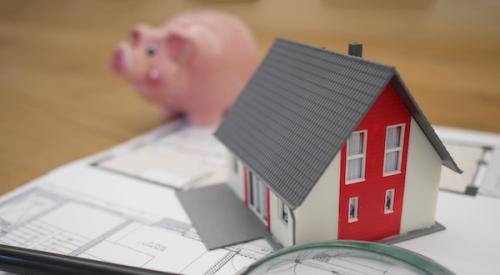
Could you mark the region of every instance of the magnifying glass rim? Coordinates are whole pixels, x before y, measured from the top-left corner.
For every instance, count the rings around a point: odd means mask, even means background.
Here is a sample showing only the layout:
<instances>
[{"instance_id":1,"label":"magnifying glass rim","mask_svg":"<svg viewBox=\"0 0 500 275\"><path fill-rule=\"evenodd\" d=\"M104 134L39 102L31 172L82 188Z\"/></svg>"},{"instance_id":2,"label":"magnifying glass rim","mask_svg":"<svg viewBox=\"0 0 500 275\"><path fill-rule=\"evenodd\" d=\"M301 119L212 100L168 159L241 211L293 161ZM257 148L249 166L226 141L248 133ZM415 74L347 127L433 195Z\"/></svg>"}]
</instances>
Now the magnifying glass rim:
<instances>
[{"instance_id":1,"label":"magnifying glass rim","mask_svg":"<svg viewBox=\"0 0 500 275\"><path fill-rule=\"evenodd\" d=\"M433 260L422 255L399 247L378 243L362 241L349 241L340 240L336 241L332 241L312 243L285 248L277 251L251 264L241 275L251 275L253 271L262 265L276 258L296 252L312 249L326 249L330 248L355 250L367 252L371 252L397 260L407 264L417 269L418 270L430 275L440 274L445 275L453 275L455 274L443 266Z\"/></svg>"}]
</instances>

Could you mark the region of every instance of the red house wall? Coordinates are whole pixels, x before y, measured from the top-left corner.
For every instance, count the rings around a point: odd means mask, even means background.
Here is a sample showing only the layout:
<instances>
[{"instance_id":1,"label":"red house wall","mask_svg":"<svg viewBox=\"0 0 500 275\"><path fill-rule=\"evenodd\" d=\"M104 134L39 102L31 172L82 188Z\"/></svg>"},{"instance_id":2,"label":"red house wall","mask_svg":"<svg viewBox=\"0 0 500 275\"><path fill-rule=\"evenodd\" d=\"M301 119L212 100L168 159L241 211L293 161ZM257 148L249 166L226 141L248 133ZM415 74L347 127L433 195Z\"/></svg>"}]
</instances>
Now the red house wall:
<instances>
[{"instance_id":1,"label":"red house wall","mask_svg":"<svg viewBox=\"0 0 500 275\"><path fill-rule=\"evenodd\" d=\"M406 170L411 115L391 85L389 84L382 93L356 129L356 131L367 130L367 135L365 169L365 181L350 184L346 184L346 144L341 148L341 161L338 239L376 240L400 233L400 227ZM386 126L405 123L401 167L401 173L383 177L383 167L384 163ZM349 197L358 197L358 220L352 223L348 222ZM386 190L395 188L394 203L394 213L384 214L384 207Z\"/></svg>"}]
</instances>

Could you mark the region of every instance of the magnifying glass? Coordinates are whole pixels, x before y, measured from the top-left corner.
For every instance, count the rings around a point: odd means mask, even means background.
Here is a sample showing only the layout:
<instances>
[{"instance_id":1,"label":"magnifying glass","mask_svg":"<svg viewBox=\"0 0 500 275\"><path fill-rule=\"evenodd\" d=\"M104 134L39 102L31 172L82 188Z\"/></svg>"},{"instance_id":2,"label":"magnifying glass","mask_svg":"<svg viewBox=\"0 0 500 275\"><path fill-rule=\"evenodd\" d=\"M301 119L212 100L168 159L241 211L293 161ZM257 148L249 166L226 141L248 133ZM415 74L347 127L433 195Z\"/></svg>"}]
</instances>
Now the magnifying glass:
<instances>
[{"instance_id":1,"label":"magnifying glass","mask_svg":"<svg viewBox=\"0 0 500 275\"><path fill-rule=\"evenodd\" d=\"M271 274L275 275L288 274L295 274L299 275L304 274L347 274L351 275L358 274L371 274L426 275L435 274L450 275L454 273L429 258L405 249L393 246L378 243L357 241L332 241L326 242L314 243L290 247L277 251L254 263L241 272L242 275L254 275Z\"/></svg>"}]
</instances>

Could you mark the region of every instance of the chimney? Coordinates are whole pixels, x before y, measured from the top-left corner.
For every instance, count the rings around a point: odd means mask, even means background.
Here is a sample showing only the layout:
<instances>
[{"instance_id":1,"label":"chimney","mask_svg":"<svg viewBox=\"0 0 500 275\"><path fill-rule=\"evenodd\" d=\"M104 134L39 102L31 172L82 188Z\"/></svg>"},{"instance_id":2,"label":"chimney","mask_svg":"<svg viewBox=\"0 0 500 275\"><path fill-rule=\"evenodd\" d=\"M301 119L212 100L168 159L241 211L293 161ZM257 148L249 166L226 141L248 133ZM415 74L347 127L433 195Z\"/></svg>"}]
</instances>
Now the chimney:
<instances>
[{"instance_id":1,"label":"chimney","mask_svg":"<svg viewBox=\"0 0 500 275\"><path fill-rule=\"evenodd\" d=\"M348 54L352 56L360 57L361 59L362 55L362 50L363 46L362 43L356 42L351 42L353 43L349 43L348 50Z\"/></svg>"}]
</instances>

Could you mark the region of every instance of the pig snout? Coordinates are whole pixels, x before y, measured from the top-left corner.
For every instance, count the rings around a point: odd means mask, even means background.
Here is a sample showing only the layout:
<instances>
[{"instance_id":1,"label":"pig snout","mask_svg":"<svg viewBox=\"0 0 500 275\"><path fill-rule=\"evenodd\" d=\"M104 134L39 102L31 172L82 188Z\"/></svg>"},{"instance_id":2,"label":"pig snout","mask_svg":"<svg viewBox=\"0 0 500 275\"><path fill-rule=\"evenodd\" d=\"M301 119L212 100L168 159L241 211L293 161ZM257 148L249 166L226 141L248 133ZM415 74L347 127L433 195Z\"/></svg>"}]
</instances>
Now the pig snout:
<instances>
[{"instance_id":1,"label":"pig snout","mask_svg":"<svg viewBox=\"0 0 500 275\"><path fill-rule=\"evenodd\" d=\"M112 55L110 66L112 71L117 74L132 82L133 85L141 83L152 86L159 86L162 81L161 72L159 68L152 66L148 62L145 58L140 59L134 58L133 54L133 50L130 46L125 43L120 43L115 49Z\"/></svg>"}]
</instances>

